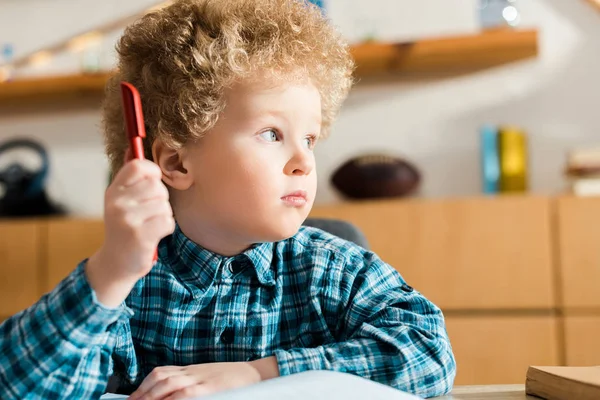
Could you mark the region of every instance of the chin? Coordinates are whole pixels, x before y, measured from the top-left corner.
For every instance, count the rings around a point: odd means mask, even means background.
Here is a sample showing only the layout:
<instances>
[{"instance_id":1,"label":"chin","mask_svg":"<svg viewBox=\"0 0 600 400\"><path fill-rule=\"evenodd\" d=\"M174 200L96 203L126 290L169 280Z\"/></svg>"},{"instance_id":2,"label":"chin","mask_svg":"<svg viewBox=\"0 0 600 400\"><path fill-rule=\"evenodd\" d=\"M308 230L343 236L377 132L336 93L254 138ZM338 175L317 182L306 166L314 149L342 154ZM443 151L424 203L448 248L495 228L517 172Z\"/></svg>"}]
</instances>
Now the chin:
<instances>
[{"instance_id":1,"label":"chin","mask_svg":"<svg viewBox=\"0 0 600 400\"><path fill-rule=\"evenodd\" d=\"M260 233L259 237L261 242L275 242L284 240L289 238L295 235L299 230L302 222L292 223L281 223L276 225L265 226Z\"/></svg>"},{"instance_id":2,"label":"chin","mask_svg":"<svg viewBox=\"0 0 600 400\"><path fill-rule=\"evenodd\" d=\"M298 232L308 213L308 207L306 210L294 209L295 210L284 209L283 212L272 212L258 213L257 218L255 218L246 226L253 232L252 236L256 238L255 242L275 242L284 240L293 236Z\"/></svg>"},{"instance_id":3,"label":"chin","mask_svg":"<svg viewBox=\"0 0 600 400\"><path fill-rule=\"evenodd\" d=\"M300 226L299 226L295 229L282 229L276 232L273 232L269 235L269 239L265 241L273 242L282 241L294 236L299 230Z\"/></svg>"}]
</instances>

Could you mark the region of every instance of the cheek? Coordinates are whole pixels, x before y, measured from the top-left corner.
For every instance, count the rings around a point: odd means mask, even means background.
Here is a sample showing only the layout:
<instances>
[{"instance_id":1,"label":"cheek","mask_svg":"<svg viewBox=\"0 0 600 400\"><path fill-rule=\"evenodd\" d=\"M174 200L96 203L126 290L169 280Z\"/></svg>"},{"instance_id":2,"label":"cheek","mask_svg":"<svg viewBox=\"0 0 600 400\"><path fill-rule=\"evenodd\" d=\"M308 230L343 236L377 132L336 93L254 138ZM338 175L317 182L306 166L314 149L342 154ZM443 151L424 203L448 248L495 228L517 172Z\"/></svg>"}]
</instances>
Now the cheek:
<instances>
[{"instance_id":1,"label":"cheek","mask_svg":"<svg viewBox=\"0 0 600 400\"><path fill-rule=\"evenodd\" d=\"M308 189L306 189L310 191L312 201L314 202L318 186L317 181L318 183L318 179L316 169L311 172L308 178ZM312 207L312 202L311 205Z\"/></svg>"},{"instance_id":2,"label":"cheek","mask_svg":"<svg viewBox=\"0 0 600 400\"><path fill-rule=\"evenodd\" d=\"M281 168L277 160L267 154L250 154L246 153L232 155L224 164L221 168L222 174L217 174L216 181L217 185L230 194L237 194L245 197L246 201L259 197L264 199L266 195L270 197L275 193L279 192L278 184L281 180Z\"/></svg>"},{"instance_id":3,"label":"cheek","mask_svg":"<svg viewBox=\"0 0 600 400\"><path fill-rule=\"evenodd\" d=\"M278 187L279 182L281 182L281 173L278 169L278 165L274 162L270 162L266 157L262 159L247 160L242 164L240 164L237 172L239 175L238 181L241 181L248 191L255 195L271 195Z\"/></svg>"}]
</instances>

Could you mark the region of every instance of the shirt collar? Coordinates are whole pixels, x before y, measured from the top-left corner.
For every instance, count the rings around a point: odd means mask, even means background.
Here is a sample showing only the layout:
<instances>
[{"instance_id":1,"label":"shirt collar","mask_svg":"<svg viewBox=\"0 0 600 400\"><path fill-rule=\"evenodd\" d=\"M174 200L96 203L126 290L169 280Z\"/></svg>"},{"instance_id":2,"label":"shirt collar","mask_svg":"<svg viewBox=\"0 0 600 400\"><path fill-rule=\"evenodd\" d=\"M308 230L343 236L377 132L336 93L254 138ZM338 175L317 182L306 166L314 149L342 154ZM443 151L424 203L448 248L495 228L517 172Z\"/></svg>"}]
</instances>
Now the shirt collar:
<instances>
[{"instance_id":1,"label":"shirt collar","mask_svg":"<svg viewBox=\"0 0 600 400\"><path fill-rule=\"evenodd\" d=\"M175 229L171 237L175 260L173 267L180 278L188 282L193 281L202 286L210 286L221 270L223 275L235 275L228 266L236 264L246 267L252 267L260 283L269 286L275 285L274 271L272 267L274 244L269 242L255 244L240 254L229 257L220 255L210 251L195 243L182 232L177 223Z\"/></svg>"}]
</instances>

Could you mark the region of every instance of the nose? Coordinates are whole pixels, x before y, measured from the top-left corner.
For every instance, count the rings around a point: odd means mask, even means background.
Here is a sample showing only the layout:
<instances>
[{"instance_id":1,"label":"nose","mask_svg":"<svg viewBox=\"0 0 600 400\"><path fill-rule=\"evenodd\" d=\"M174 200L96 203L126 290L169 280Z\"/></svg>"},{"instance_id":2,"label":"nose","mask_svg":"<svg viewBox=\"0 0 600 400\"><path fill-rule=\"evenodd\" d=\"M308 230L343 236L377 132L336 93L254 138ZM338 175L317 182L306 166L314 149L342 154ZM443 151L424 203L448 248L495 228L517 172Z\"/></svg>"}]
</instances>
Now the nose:
<instances>
[{"instance_id":1,"label":"nose","mask_svg":"<svg viewBox=\"0 0 600 400\"><path fill-rule=\"evenodd\" d=\"M315 161L313 152L301 145L298 145L294 147L292 155L286 164L284 171L286 175L294 175L298 176L310 174L313 170L315 166Z\"/></svg>"}]
</instances>

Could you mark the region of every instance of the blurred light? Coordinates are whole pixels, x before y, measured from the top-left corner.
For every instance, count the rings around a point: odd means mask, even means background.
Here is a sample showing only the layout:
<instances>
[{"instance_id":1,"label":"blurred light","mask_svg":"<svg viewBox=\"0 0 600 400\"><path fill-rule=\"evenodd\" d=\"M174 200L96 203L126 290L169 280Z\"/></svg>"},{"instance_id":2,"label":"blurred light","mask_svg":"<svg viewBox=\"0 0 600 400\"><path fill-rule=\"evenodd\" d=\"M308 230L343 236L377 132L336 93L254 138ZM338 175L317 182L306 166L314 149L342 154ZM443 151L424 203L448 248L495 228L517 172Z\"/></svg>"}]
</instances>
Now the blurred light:
<instances>
[{"instance_id":1,"label":"blurred light","mask_svg":"<svg viewBox=\"0 0 600 400\"><path fill-rule=\"evenodd\" d=\"M508 24L512 26L516 26L518 24L519 20L519 13L516 7L512 6L508 6L503 9L502 13L503 17L507 22Z\"/></svg>"},{"instance_id":2,"label":"blurred light","mask_svg":"<svg viewBox=\"0 0 600 400\"><path fill-rule=\"evenodd\" d=\"M92 31L81 35L72 39L68 42L67 47L70 51L75 52L79 52L84 50L90 47L98 45L101 43L103 36L101 32L97 31Z\"/></svg>"},{"instance_id":3,"label":"blurred light","mask_svg":"<svg viewBox=\"0 0 600 400\"><path fill-rule=\"evenodd\" d=\"M46 51L40 51L36 53L29 57L28 62L30 65L38 67L41 66L47 65L52 60L53 56L52 52Z\"/></svg>"}]
</instances>

